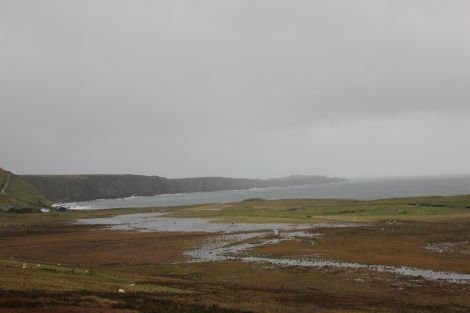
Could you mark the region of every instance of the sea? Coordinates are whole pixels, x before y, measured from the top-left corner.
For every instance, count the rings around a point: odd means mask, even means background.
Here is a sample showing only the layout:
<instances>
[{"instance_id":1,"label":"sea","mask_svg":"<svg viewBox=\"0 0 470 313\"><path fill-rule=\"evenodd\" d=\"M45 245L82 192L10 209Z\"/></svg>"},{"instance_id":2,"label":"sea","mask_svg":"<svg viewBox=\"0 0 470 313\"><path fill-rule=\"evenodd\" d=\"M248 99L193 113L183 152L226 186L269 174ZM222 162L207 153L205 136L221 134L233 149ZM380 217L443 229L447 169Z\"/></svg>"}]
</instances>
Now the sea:
<instances>
[{"instance_id":1,"label":"sea","mask_svg":"<svg viewBox=\"0 0 470 313\"><path fill-rule=\"evenodd\" d=\"M211 203L222 203L235 202L253 198L261 198L270 200L277 199L345 199L368 200L403 197L426 196L445 196L470 194L470 175L462 175L459 176L400 177L396 178L365 178L351 179L346 182L283 187L258 188L246 190L234 190L207 192L200 192L176 194L168 194L152 196L132 196L127 198L111 199L101 199L90 201L55 204L78 210L91 209L131 208L176 206Z\"/></svg>"}]
</instances>

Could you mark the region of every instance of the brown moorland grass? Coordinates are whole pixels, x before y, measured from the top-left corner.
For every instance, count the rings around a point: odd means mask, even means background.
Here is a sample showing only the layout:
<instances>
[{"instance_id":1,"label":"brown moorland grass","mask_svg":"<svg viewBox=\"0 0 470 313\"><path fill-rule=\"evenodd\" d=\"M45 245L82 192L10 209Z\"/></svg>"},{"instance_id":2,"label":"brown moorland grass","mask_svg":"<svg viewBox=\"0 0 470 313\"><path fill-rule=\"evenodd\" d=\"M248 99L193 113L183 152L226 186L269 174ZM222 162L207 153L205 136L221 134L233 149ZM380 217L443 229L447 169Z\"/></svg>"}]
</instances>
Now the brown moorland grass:
<instances>
[{"instance_id":1,"label":"brown moorland grass","mask_svg":"<svg viewBox=\"0 0 470 313\"><path fill-rule=\"evenodd\" d=\"M107 216L133 212L129 209L41 214L5 214L0 216L0 312L222 312L241 311L264 312L362 312L470 312L470 285L435 282L371 271L328 268L314 269L291 267L277 267L233 261L227 262L184 263L183 251L199 245L214 235L203 233L143 233L103 230L102 226L81 226L73 224L75 218ZM255 254L303 257L322 256L326 258L353 262L412 266L416 267L470 273L470 255L466 253L470 232L470 221L467 217L468 196L446 199L439 198L386 200L373 202L312 200L264 201L237 204L196 206L174 208L174 214L251 221L273 220L280 221L292 220L309 223L314 219L305 216L317 213L319 219L348 221L362 214L361 219L373 222L367 228L324 228L311 230L322 234L312 246L311 240L286 241L276 245L260 247L249 252ZM459 242L458 249L442 253L426 250L424 245L436 242ZM447 205L443 208L431 206L438 202ZM156 210L149 208L134 211L145 212ZM119 293L117 289L124 289L126 293ZM417 206L413 202L424 202Z\"/></svg>"},{"instance_id":2,"label":"brown moorland grass","mask_svg":"<svg viewBox=\"0 0 470 313\"><path fill-rule=\"evenodd\" d=\"M367 264L381 264L395 266L405 266L463 273L470 273L470 254L463 253L439 253L425 249L427 244L437 242L461 242L465 240L470 240L470 223L454 221L445 223L406 222L393 224L378 224L370 227L354 228L325 228L318 232L323 234L312 243L307 241L286 241L273 245L255 248L255 254L268 255L278 257L286 256L309 257L315 257L322 256L330 259Z\"/></svg>"},{"instance_id":3,"label":"brown moorland grass","mask_svg":"<svg viewBox=\"0 0 470 313\"><path fill-rule=\"evenodd\" d=\"M13 241L11 236L1 242L0 257L7 260L0 264L0 285L7 290L17 290L29 294L36 290L49 290L60 294L64 289L79 295L89 293L110 293L115 295L118 288L124 288L138 298L142 292L149 292L158 298L163 297L182 304L195 303L207 308L216 303L222 307L240 310L260 312L369 312L398 312L443 312L466 312L470 307L468 296L470 290L468 286L434 283L397 277L389 274L370 273L366 271L300 269L296 268L280 268L236 262L219 262L187 264L171 264L181 258L180 254L185 248L208 236L205 234L107 232L99 231L78 230L74 232L55 232L51 234L23 234ZM93 310L98 306L104 306L103 312L115 309L113 304L107 304L106 298L96 294L92 300L75 299L77 306L89 306ZM65 310L63 299L57 303L42 299L39 304L34 300L34 305L45 305L55 307L59 313ZM334 234L335 231L355 231L359 229L324 229L326 238L331 235L340 237L345 234ZM71 242L70 251L74 250L74 244L78 245L80 253L67 255L67 242ZM68 263L59 266L50 263L62 258ZM150 250L158 247L169 250L156 253ZM292 242L291 250L304 243ZM103 256L110 257L119 262L108 262ZM133 245L136 239L140 242L137 248ZM21 267L26 259L27 269ZM127 244L116 246L120 241ZM389 225L398 229L400 225ZM137 286L130 287L131 282Z\"/></svg>"},{"instance_id":4,"label":"brown moorland grass","mask_svg":"<svg viewBox=\"0 0 470 313\"><path fill-rule=\"evenodd\" d=\"M208 235L204 233L195 233L190 236L184 233L150 233L105 231L88 231L84 232L73 232L45 234L41 233L29 236L25 235L12 237L5 236L0 239L0 255L5 258L13 258L26 261L37 260L44 262L50 262L70 264L85 264L89 265L112 264L131 264L154 263L183 262L183 251L201 244Z\"/></svg>"}]
</instances>

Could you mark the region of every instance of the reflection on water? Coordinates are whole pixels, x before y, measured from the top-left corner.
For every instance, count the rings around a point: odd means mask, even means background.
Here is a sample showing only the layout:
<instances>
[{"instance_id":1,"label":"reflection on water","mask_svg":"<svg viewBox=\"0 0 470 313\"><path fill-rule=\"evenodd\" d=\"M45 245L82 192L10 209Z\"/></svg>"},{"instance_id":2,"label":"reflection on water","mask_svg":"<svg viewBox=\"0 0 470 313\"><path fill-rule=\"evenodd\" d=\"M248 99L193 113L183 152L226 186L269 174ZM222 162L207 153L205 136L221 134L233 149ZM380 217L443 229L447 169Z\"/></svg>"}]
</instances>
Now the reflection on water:
<instances>
[{"instance_id":1,"label":"reflection on water","mask_svg":"<svg viewBox=\"0 0 470 313\"><path fill-rule=\"evenodd\" d=\"M364 227L368 225L353 223L321 224L281 224L215 223L208 219L196 218L172 218L162 217L160 213L147 213L143 214L135 214L121 215L109 218L83 219L77 220L77 223L93 225L107 225L108 229L122 230L177 232L209 232L218 234L215 238L210 240L198 248L184 252L191 262L203 262L237 260L245 262L253 262L278 266L292 266L324 269L329 268L364 270L389 273L425 279L433 281L437 280L455 283L470 283L470 274L464 274L449 272L443 272L402 266L397 267L382 265L371 265L320 259L305 259L260 257L249 255L250 250L259 246L276 244L286 240L310 240L314 245L314 239L322 235L312 232L316 229L328 227Z\"/></svg>"},{"instance_id":2,"label":"reflection on water","mask_svg":"<svg viewBox=\"0 0 470 313\"><path fill-rule=\"evenodd\" d=\"M333 224L324 223L316 224L293 224L279 223L275 224L255 223L213 223L211 219L195 218L180 218L162 217L162 213L143 213L141 214L132 214L122 215L106 218L82 219L77 220L78 224L99 225L108 225L110 230L126 230L149 231L176 232L205 232L216 233L220 232L227 233L231 233L257 231L268 230L276 233L285 230L295 230L311 228L328 227L332 227ZM348 227L361 225L365 224L349 223L336 223L334 227Z\"/></svg>"},{"instance_id":3,"label":"reflection on water","mask_svg":"<svg viewBox=\"0 0 470 313\"><path fill-rule=\"evenodd\" d=\"M464 254L470 254L470 250L465 249L461 249L461 246L467 245L470 242L466 241L463 241L459 242L442 242L430 243L425 246L426 249L433 252L440 253L456 253L458 252Z\"/></svg>"},{"instance_id":4,"label":"reflection on water","mask_svg":"<svg viewBox=\"0 0 470 313\"><path fill-rule=\"evenodd\" d=\"M291 240L296 237L288 232L279 238L271 239L263 239L267 233L251 233L220 236L212 242L207 243L203 246L185 253L186 255L199 262L237 260L245 262L253 262L273 265L278 266L291 266L315 268L333 268L377 271L425 279L433 281L438 280L456 283L470 283L470 274L464 274L449 272L443 272L426 269L421 269L403 266L399 267L380 265L369 265L357 263L336 261L320 259L309 259L275 258L247 256L246 253L251 249L264 245L275 244L285 240ZM260 239L255 243L247 243L246 240L255 238ZM308 236L308 233L304 233L301 238ZM318 234L311 234L310 237L318 236Z\"/></svg>"}]
</instances>

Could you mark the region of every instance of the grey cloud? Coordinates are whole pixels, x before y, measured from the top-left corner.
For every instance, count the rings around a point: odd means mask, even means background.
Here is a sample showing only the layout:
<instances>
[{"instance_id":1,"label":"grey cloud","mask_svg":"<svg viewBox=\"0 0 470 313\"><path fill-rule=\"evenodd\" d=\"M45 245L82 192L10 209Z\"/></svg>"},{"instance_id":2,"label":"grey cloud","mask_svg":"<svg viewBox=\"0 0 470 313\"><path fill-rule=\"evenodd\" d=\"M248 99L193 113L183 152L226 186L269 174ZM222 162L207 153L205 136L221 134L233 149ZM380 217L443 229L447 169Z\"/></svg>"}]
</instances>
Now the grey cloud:
<instances>
[{"instance_id":1,"label":"grey cloud","mask_svg":"<svg viewBox=\"0 0 470 313\"><path fill-rule=\"evenodd\" d=\"M332 157L316 159L320 150L340 155L351 142L364 143L364 136L352 131L358 128L380 134L385 140L371 142L371 147L379 151L388 151L387 141L393 137L386 128L390 120L412 133L417 133L412 125L423 125L424 116L432 115L441 129L435 136L442 141L452 142L458 134L452 129L453 121L469 120L470 43L468 39L470 3L465 1L200 1L17 1L0 0L0 100L1 110L0 137L7 151L0 161L14 170L28 172L134 172L175 176L212 175L255 176L274 176L298 172L349 175L432 173L444 173L446 168L438 169L433 162L418 170L421 165L413 155L391 172L378 165L393 162L384 154L376 154L374 171L363 164L359 167ZM463 158L470 152L469 144L460 143L461 156L445 155L440 162L458 164L450 172L470 171ZM392 150L415 150L414 142L393 141ZM309 136L311 131L326 130L330 137ZM420 135L432 151L439 146ZM334 150L325 143L330 140L336 143ZM350 131L337 133L346 124Z\"/></svg>"}]
</instances>

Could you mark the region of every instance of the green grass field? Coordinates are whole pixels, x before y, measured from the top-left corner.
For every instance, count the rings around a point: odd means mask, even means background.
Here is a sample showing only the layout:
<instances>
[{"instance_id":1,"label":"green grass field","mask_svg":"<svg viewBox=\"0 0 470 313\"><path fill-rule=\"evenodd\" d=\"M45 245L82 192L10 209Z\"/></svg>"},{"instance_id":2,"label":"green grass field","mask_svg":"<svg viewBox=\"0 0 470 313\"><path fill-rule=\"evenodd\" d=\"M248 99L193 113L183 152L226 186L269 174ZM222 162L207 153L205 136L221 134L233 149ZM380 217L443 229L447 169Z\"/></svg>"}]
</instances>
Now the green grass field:
<instances>
[{"instance_id":1,"label":"green grass field","mask_svg":"<svg viewBox=\"0 0 470 313\"><path fill-rule=\"evenodd\" d=\"M29 184L24 181L21 177L12 174L10 182L5 194L0 194L0 208L3 207L15 206L24 207L46 207L51 204L42 194ZM3 186L6 180L7 175L4 170L0 169L0 186Z\"/></svg>"},{"instance_id":2,"label":"green grass field","mask_svg":"<svg viewBox=\"0 0 470 313\"><path fill-rule=\"evenodd\" d=\"M0 167L0 187L3 186L6 179L6 174Z\"/></svg>"},{"instance_id":3,"label":"green grass field","mask_svg":"<svg viewBox=\"0 0 470 313\"><path fill-rule=\"evenodd\" d=\"M470 217L470 196L459 196L457 197L433 197L390 199L370 201L342 200L294 200L248 201L230 204L199 206L172 210L166 215L176 217L197 217L210 218L228 222L254 222L258 223L277 222L302 223L329 222L336 222L340 221L349 222L364 222L385 221L389 219L400 220L436 220L453 218Z\"/></svg>"}]
</instances>

